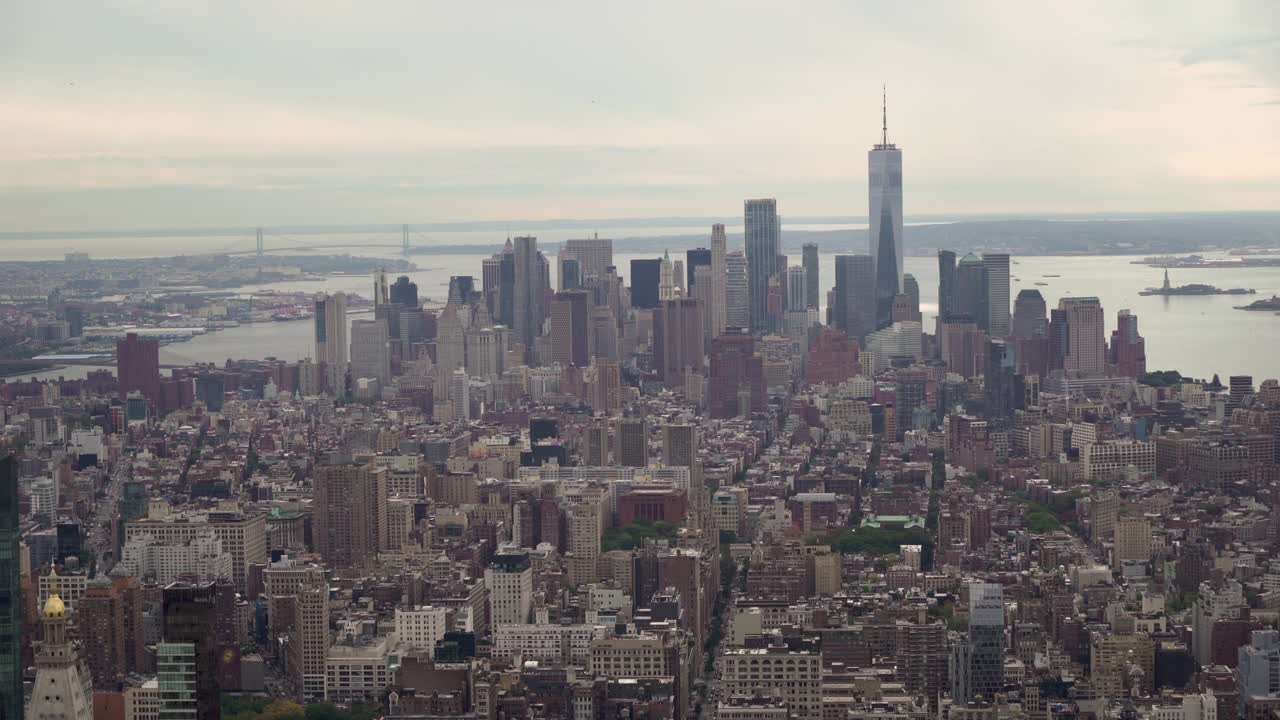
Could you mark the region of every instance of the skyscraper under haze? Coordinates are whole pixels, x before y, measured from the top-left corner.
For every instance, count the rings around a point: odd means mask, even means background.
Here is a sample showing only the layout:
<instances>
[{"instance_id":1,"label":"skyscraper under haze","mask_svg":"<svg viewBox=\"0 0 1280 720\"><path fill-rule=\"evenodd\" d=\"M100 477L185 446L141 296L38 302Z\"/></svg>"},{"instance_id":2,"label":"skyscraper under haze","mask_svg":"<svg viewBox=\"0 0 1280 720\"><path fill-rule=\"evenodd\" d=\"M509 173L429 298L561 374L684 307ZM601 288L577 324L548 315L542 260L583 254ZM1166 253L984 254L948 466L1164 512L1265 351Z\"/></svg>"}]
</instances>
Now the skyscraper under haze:
<instances>
[{"instance_id":1,"label":"skyscraper under haze","mask_svg":"<svg viewBox=\"0 0 1280 720\"><path fill-rule=\"evenodd\" d=\"M701 368L703 351L703 338L700 309L696 300L683 298L676 298L662 302L654 314L654 362L659 378L671 387L683 386L687 368L697 372Z\"/></svg>"},{"instance_id":2,"label":"skyscraper under haze","mask_svg":"<svg viewBox=\"0 0 1280 720\"><path fill-rule=\"evenodd\" d=\"M570 257L577 260L580 277L584 279L588 277L598 277L605 274L606 269L613 265L612 250L612 239L593 237L591 238L567 240L560 252L560 258Z\"/></svg>"},{"instance_id":3,"label":"skyscraper under haze","mask_svg":"<svg viewBox=\"0 0 1280 720\"><path fill-rule=\"evenodd\" d=\"M808 307L807 296L807 272L805 268L800 266L787 267L786 274L786 310L791 311L802 311Z\"/></svg>"},{"instance_id":4,"label":"skyscraper under haze","mask_svg":"<svg viewBox=\"0 0 1280 720\"><path fill-rule=\"evenodd\" d=\"M744 207L745 246L748 278L748 298L751 330L759 332L772 329L772 323L767 311L769 281L777 272L777 260L780 253L780 226L775 198L745 200Z\"/></svg>"},{"instance_id":5,"label":"skyscraper under haze","mask_svg":"<svg viewBox=\"0 0 1280 720\"><path fill-rule=\"evenodd\" d=\"M390 286L390 302L404 307L415 308L419 307L418 290L416 283L411 282L408 276L399 276L395 282Z\"/></svg>"},{"instance_id":6,"label":"skyscraper under haze","mask_svg":"<svg viewBox=\"0 0 1280 720\"><path fill-rule=\"evenodd\" d=\"M805 300L808 307L818 308L820 304L819 295L820 282L819 269L819 257L818 246L813 243L807 243L802 246L802 263L805 273Z\"/></svg>"},{"instance_id":7,"label":"skyscraper under haze","mask_svg":"<svg viewBox=\"0 0 1280 720\"><path fill-rule=\"evenodd\" d=\"M1010 258L1008 254L998 253L983 253L983 264L985 272L987 315L987 330L990 337L1004 337L1010 335Z\"/></svg>"},{"instance_id":8,"label":"skyscraper under haze","mask_svg":"<svg viewBox=\"0 0 1280 720\"><path fill-rule=\"evenodd\" d=\"M939 279L938 300L938 316L939 324L949 318L950 314L955 311L956 255L953 251L941 250L938 253Z\"/></svg>"},{"instance_id":9,"label":"skyscraper under haze","mask_svg":"<svg viewBox=\"0 0 1280 720\"><path fill-rule=\"evenodd\" d=\"M21 529L18 486L18 467L16 457L0 457L0 717L4 720L22 720L24 707L22 639L23 602L21 592Z\"/></svg>"},{"instance_id":10,"label":"skyscraper under haze","mask_svg":"<svg viewBox=\"0 0 1280 720\"><path fill-rule=\"evenodd\" d=\"M348 329L345 294L340 292L331 296L322 294L316 297L314 305L315 358L324 368L324 384L330 393L339 396L346 396L346 378L348 366Z\"/></svg>"},{"instance_id":11,"label":"skyscraper under haze","mask_svg":"<svg viewBox=\"0 0 1280 720\"><path fill-rule=\"evenodd\" d=\"M631 302L633 307L647 309L657 308L659 300L659 288L661 272L661 258L652 259L632 259L630 264L631 274Z\"/></svg>"},{"instance_id":12,"label":"skyscraper under haze","mask_svg":"<svg viewBox=\"0 0 1280 720\"><path fill-rule=\"evenodd\" d=\"M1138 331L1138 318L1127 309L1121 309L1117 317L1117 326L1111 335L1110 352L1110 361L1115 367L1118 375L1137 379L1146 372L1145 341Z\"/></svg>"},{"instance_id":13,"label":"skyscraper under haze","mask_svg":"<svg viewBox=\"0 0 1280 720\"><path fill-rule=\"evenodd\" d=\"M688 250L686 254L685 270L687 275L686 296L692 296L696 283L696 268L700 266L711 266L711 250L699 247Z\"/></svg>"},{"instance_id":14,"label":"skyscraper under haze","mask_svg":"<svg viewBox=\"0 0 1280 720\"><path fill-rule=\"evenodd\" d=\"M711 305L709 311L711 326L708 334L712 339L723 333L727 324L726 285L727 280L726 251L727 242L724 225L716 223L712 227L710 258L710 280L711 286L709 300Z\"/></svg>"},{"instance_id":15,"label":"skyscraper under haze","mask_svg":"<svg viewBox=\"0 0 1280 720\"><path fill-rule=\"evenodd\" d=\"M578 367L586 367L589 363L589 329L588 325L589 307L587 292L580 290L570 290L556 293L550 307L551 359L564 365L574 365Z\"/></svg>"},{"instance_id":16,"label":"skyscraper under haze","mask_svg":"<svg viewBox=\"0 0 1280 720\"><path fill-rule=\"evenodd\" d=\"M1021 338L1028 338L1047 335L1046 304L1039 290L1033 289L1022 289L1018 294L1014 304L1014 311L1011 330L1013 336Z\"/></svg>"},{"instance_id":17,"label":"skyscraper under haze","mask_svg":"<svg viewBox=\"0 0 1280 720\"><path fill-rule=\"evenodd\" d=\"M386 319L373 320L362 319L353 322L351 326L351 358L350 365L353 380L364 378L377 379L381 388L391 381L391 351Z\"/></svg>"},{"instance_id":18,"label":"skyscraper under haze","mask_svg":"<svg viewBox=\"0 0 1280 720\"><path fill-rule=\"evenodd\" d=\"M952 315L965 315L981 329L988 330L988 299L986 285L986 268L981 258L973 253L967 253L958 263L956 272L955 295L955 304Z\"/></svg>"},{"instance_id":19,"label":"skyscraper under haze","mask_svg":"<svg viewBox=\"0 0 1280 720\"><path fill-rule=\"evenodd\" d=\"M119 393L122 398L127 396L129 392L138 391L151 403L159 405L161 388L159 365L159 342L154 339L140 337L137 333L127 333L124 339L117 340L117 373L119 380Z\"/></svg>"},{"instance_id":20,"label":"skyscraper under haze","mask_svg":"<svg viewBox=\"0 0 1280 720\"><path fill-rule=\"evenodd\" d=\"M876 301L875 296L875 271L873 261L870 255L840 255L835 257L835 304L832 310L832 324L860 343L867 334L875 330Z\"/></svg>"},{"instance_id":21,"label":"skyscraper under haze","mask_svg":"<svg viewBox=\"0 0 1280 720\"><path fill-rule=\"evenodd\" d=\"M748 268L748 263L744 254L740 251L735 251L726 255L726 328L744 328L749 329L751 320L750 311Z\"/></svg>"},{"instance_id":22,"label":"skyscraper under haze","mask_svg":"<svg viewBox=\"0 0 1280 720\"><path fill-rule=\"evenodd\" d=\"M1067 346L1063 367L1067 372L1102 373L1106 367L1106 352L1104 330L1105 319L1100 301L1095 297L1060 298L1059 308L1064 311L1067 330Z\"/></svg>"},{"instance_id":23,"label":"skyscraper under haze","mask_svg":"<svg viewBox=\"0 0 1280 720\"><path fill-rule=\"evenodd\" d=\"M536 237L516 237L514 245L514 266L515 274L513 311L514 315L513 330L517 341L523 344L527 354L531 352L536 338L540 335L545 313L545 300L549 284L549 267L542 253L538 251Z\"/></svg>"},{"instance_id":24,"label":"skyscraper under haze","mask_svg":"<svg viewBox=\"0 0 1280 720\"><path fill-rule=\"evenodd\" d=\"M902 286L903 266L903 206L902 151L887 140L887 106L882 113L882 139L868 152L869 178L869 235L870 253L875 271L876 328L888 325L894 296L900 292Z\"/></svg>"}]
</instances>

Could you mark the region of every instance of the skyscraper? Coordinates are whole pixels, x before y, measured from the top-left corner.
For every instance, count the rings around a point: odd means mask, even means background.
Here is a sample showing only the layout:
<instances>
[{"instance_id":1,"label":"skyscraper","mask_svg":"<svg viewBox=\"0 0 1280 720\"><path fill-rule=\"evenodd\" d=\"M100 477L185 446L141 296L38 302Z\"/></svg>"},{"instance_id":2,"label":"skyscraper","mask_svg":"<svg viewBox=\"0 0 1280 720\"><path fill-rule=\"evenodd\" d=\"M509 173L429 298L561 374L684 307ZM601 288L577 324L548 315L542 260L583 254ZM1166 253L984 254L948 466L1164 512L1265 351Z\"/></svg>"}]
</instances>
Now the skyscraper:
<instances>
[{"instance_id":1,"label":"skyscraper","mask_svg":"<svg viewBox=\"0 0 1280 720\"><path fill-rule=\"evenodd\" d=\"M561 291L566 290L572 290L581 287L582 279L579 261L575 257L566 256L562 251L557 258L558 269L557 274L557 289Z\"/></svg>"},{"instance_id":2,"label":"skyscraper","mask_svg":"<svg viewBox=\"0 0 1280 720\"><path fill-rule=\"evenodd\" d=\"M488 308L496 324L513 327L514 319L515 287L515 255L513 243L508 238L503 250L482 262L482 285Z\"/></svg>"},{"instance_id":3,"label":"skyscraper","mask_svg":"<svg viewBox=\"0 0 1280 720\"><path fill-rule=\"evenodd\" d=\"M956 645L952 663L953 697L958 701L971 702L980 697L990 703L1003 686L1004 636L1004 612L1002 586L992 583L971 582L969 586L969 631L967 640Z\"/></svg>"},{"instance_id":4,"label":"skyscraper","mask_svg":"<svg viewBox=\"0 0 1280 720\"><path fill-rule=\"evenodd\" d=\"M685 264L687 276L686 296L692 295L693 291L696 286L696 268L700 266L711 266L711 250L699 247L687 251Z\"/></svg>"},{"instance_id":5,"label":"skyscraper","mask_svg":"<svg viewBox=\"0 0 1280 720\"><path fill-rule=\"evenodd\" d=\"M709 295L711 323L709 334L713 339L723 333L727 325L727 306L726 291L727 275L726 246L727 242L724 225L716 223L712 228L710 259L711 290Z\"/></svg>"},{"instance_id":6,"label":"skyscraper","mask_svg":"<svg viewBox=\"0 0 1280 720\"><path fill-rule=\"evenodd\" d=\"M745 200L744 207L745 245L748 276L748 298L751 330L758 332L772 330L772 323L767 312L767 302L769 281L777 272L776 262L780 252L780 227L775 198Z\"/></svg>"},{"instance_id":7,"label":"skyscraper","mask_svg":"<svg viewBox=\"0 0 1280 720\"><path fill-rule=\"evenodd\" d=\"M1049 370L1059 370L1064 368L1070 344L1069 329L1067 323L1067 312L1059 307L1051 310L1048 325L1049 344L1047 365Z\"/></svg>"},{"instance_id":8,"label":"skyscraper","mask_svg":"<svg viewBox=\"0 0 1280 720\"><path fill-rule=\"evenodd\" d=\"M808 307L818 308L820 304L819 293L820 284L819 271L819 257L818 246L813 243L807 243L802 246L802 264L805 274L805 301Z\"/></svg>"},{"instance_id":9,"label":"skyscraper","mask_svg":"<svg viewBox=\"0 0 1280 720\"><path fill-rule=\"evenodd\" d=\"M117 341L117 369L119 393L122 398L134 391L140 392L147 400L158 407L161 401L161 388L159 362L159 345L158 340L140 337L137 333L127 333L124 339Z\"/></svg>"},{"instance_id":10,"label":"skyscraper","mask_svg":"<svg viewBox=\"0 0 1280 720\"><path fill-rule=\"evenodd\" d=\"M887 104L882 113L882 139L868 152L869 178L869 233L870 253L875 270L874 291L876 309L874 330L888 325L893 298L901 291L903 270L903 187L901 150L887 140Z\"/></svg>"},{"instance_id":11,"label":"skyscraper","mask_svg":"<svg viewBox=\"0 0 1280 720\"><path fill-rule=\"evenodd\" d=\"M348 329L345 294L340 292L331 296L323 294L317 296L314 303L315 359L324 367L325 385L329 392L338 396L346 396L346 378L348 366Z\"/></svg>"},{"instance_id":12,"label":"skyscraper","mask_svg":"<svg viewBox=\"0 0 1280 720\"><path fill-rule=\"evenodd\" d=\"M1146 372L1145 341L1138 331L1138 318L1127 309L1123 309L1118 312L1116 330L1111 334L1110 361L1115 367L1118 375L1136 379Z\"/></svg>"},{"instance_id":13,"label":"skyscraper","mask_svg":"<svg viewBox=\"0 0 1280 720\"><path fill-rule=\"evenodd\" d=\"M937 316L939 325L949 317L955 311L956 301L955 295L956 275L956 254L952 251L941 249L938 253L939 279L938 302L938 312Z\"/></svg>"},{"instance_id":14,"label":"skyscraper","mask_svg":"<svg viewBox=\"0 0 1280 720\"><path fill-rule=\"evenodd\" d=\"M1046 304L1039 290L1033 289L1022 289L1018 294L1014 304L1014 311L1011 330L1013 336L1021 338L1028 338L1047 335Z\"/></svg>"},{"instance_id":15,"label":"skyscraper","mask_svg":"<svg viewBox=\"0 0 1280 720\"><path fill-rule=\"evenodd\" d=\"M922 322L922 314L920 308L920 290L919 285L913 274L904 274L902 295L906 295L908 306L911 311L911 319L918 322Z\"/></svg>"},{"instance_id":16,"label":"skyscraper","mask_svg":"<svg viewBox=\"0 0 1280 720\"><path fill-rule=\"evenodd\" d=\"M646 467L648 463L648 427L644 418L625 417L615 420L614 437L614 462L619 465L634 467Z\"/></svg>"},{"instance_id":17,"label":"skyscraper","mask_svg":"<svg viewBox=\"0 0 1280 720\"><path fill-rule=\"evenodd\" d=\"M437 323L434 399L437 403L448 399L448 386L449 378L453 371L466 365L465 344L465 333L457 306L449 304L442 310Z\"/></svg>"},{"instance_id":18,"label":"skyscraper","mask_svg":"<svg viewBox=\"0 0 1280 720\"><path fill-rule=\"evenodd\" d=\"M729 418L747 414L764 408L766 400L766 391L761 358L755 354L755 342L751 335L740 332L728 332L713 340L711 346L707 398L709 415L713 418Z\"/></svg>"},{"instance_id":19,"label":"skyscraper","mask_svg":"<svg viewBox=\"0 0 1280 720\"><path fill-rule=\"evenodd\" d=\"M390 303L390 297L388 279L385 269L380 269L374 272L373 277L374 284L373 293L375 308Z\"/></svg>"},{"instance_id":20,"label":"skyscraper","mask_svg":"<svg viewBox=\"0 0 1280 720\"><path fill-rule=\"evenodd\" d=\"M832 324L860 343L867 334L875 330L875 272L873 258L868 255L838 255L835 259L835 305L832 312Z\"/></svg>"},{"instance_id":21,"label":"skyscraper","mask_svg":"<svg viewBox=\"0 0 1280 720\"><path fill-rule=\"evenodd\" d=\"M1062 368L1069 372L1076 371L1091 373L1105 372L1106 362L1103 309L1097 297L1060 298L1059 308L1064 311L1068 338L1067 350Z\"/></svg>"},{"instance_id":22,"label":"skyscraper","mask_svg":"<svg viewBox=\"0 0 1280 720\"><path fill-rule=\"evenodd\" d=\"M22 647L22 632L23 606L21 590L21 526L19 509L18 472L17 460L12 456L0 457L0 720L22 720L24 703Z\"/></svg>"},{"instance_id":23,"label":"skyscraper","mask_svg":"<svg viewBox=\"0 0 1280 720\"><path fill-rule=\"evenodd\" d=\"M660 263L659 286L659 302L671 299L675 296L675 286L674 269L668 252L665 251Z\"/></svg>"},{"instance_id":24,"label":"skyscraper","mask_svg":"<svg viewBox=\"0 0 1280 720\"><path fill-rule=\"evenodd\" d=\"M749 328L751 323L749 294L748 263L744 254L740 251L735 251L726 255L725 308L726 328Z\"/></svg>"},{"instance_id":25,"label":"skyscraper","mask_svg":"<svg viewBox=\"0 0 1280 720\"><path fill-rule=\"evenodd\" d=\"M489 592L490 609L489 614L490 622L495 628L502 625L523 624L528 623L533 601L533 572L528 553L515 553L505 552L494 556L485 572L485 585Z\"/></svg>"},{"instance_id":26,"label":"skyscraper","mask_svg":"<svg viewBox=\"0 0 1280 720\"><path fill-rule=\"evenodd\" d=\"M588 297L586 292L581 290L557 292L551 302L549 330L551 335L551 360L566 365L574 365L578 367L586 367L589 363Z\"/></svg>"},{"instance_id":27,"label":"skyscraper","mask_svg":"<svg viewBox=\"0 0 1280 720\"><path fill-rule=\"evenodd\" d=\"M630 264L631 274L631 305L636 308L656 308L659 301L659 289L662 260L658 259L632 259Z\"/></svg>"},{"instance_id":28,"label":"skyscraper","mask_svg":"<svg viewBox=\"0 0 1280 720\"><path fill-rule=\"evenodd\" d=\"M353 380L364 378L376 379L383 388L391 381L391 353L386 319L374 320L362 319L354 321L351 325L351 356L350 366Z\"/></svg>"},{"instance_id":29,"label":"skyscraper","mask_svg":"<svg viewBox=\"0 0 1280 720\"><path fill-rule=\"evenodd\" d=\"M314 495L315 547L327 565L337 568L353 568L362 566L375 560L378 552L387 546L387 474L385 468L353 462L350 458L339 456L316 468Z\"/></svg>"},{"instance_id":30,"label":"skyscraper","mask_svg":"<svg viewBox=\"0 0 1280 720\"><path fill-rule=\"evenodd\" d=\"M786 268L786 309L790 311L800 311L808 307L807 294L807 272L804 267L794 266Z\"/></svg>"},{"instance_id":31,"label":"skyscraper","mask_svg":"<svg viewBox=\"0 0 1280 720\"><path fill-rule=\"evenodd\" d=\"M985 273L987 316L987 330L990 337L1004 337L1010 335L1010 258L1008 254L998 253L984 253L982 261Z\"/></svg>"},{"instance_id":32,"label":"skyscraper","mask_svg":"<svg viewBox=\"0 0 1280 720\"><path fill-rule=\"evenodd\" d=\"M525 347L527 357L532 351L534 340L540 335L545 315L544 301L549 287L549 267L542 253L538 251L536 237L516 237L514 244L514 269L515 273L513 310L514 316L513 329L516 339Z\"/></svg>"},{"instance_id":33,"label":"skyscraper","mask_svg":"<svg viewBox=\"0 0 1280 720\"><path fill-rule=\"evenodd\" d=\"M701 369L703 352L703 338L700 309L696 300L677 298L663 301L654 314L654 362L659 379L665 382L668 387L679 387L684 385L687 369L696 372Z\"/></svg>"},{"instance_id":34,"label":"skyscraper","mask_svg":"<svg viewBox=\"0 0 1280 720\"><path fill-rule=\"evenodd\" d=\"M100 574L96 579L90 581L83 596L77 606L77 623L95 687L112 690L130 674L143 672L148 662L144 636L142 587L137 577L108 578Z\"/></svg>"},{"instance_id":35,"label":"skyscraper","mask_svg":"<svg viewBox=\"0 0 1280 720\"><path fill-rule=\"evenodd\" d=\"M419 307L418 290L416 283L411 282L409 276L399 276L396 280L390 287L390 300L392 304L396 304L408 308L415 308Z\"/></svg>"},{"instance_id":36,"label":"skyscraper","mask_svg":"<svg viewBox=\"0 0 1280 720\"><path fill-rule=\"evenodd\" d=\"M218 720L220 716L220 694L218 667L223 650L232 646L235 637L228 637L229 622L233 609L224 605L226 599L233 596L212 583L198 584L175 582L164 588L162 596L163 618L163 636L165 644L186 645L193 651L194 658L187 654L187 664L194 660L194 708L189 705L189 699L184 692L182 698L166 698L164 677L161 678L162 704L160 716L163 720L177 720L184 717L182 710L188 711L194 709L194 713L185 715L190 720ZM157 662L164 663L166 659L162 658Z\"/></svg>"},{"instance_id":37,"label":"skyscraper","mask_svg":"<svg viewBox=\"0 0 1280 720\"><path fill-rule=\"evenodd\" d=\"M613 265L612 249L612 239L600 238L596 235L591 238L566 240L560 252L560 258L570 257L578 260L578 270L582 279L604 275L607 269Z\"/></svg>"}]
</instances>

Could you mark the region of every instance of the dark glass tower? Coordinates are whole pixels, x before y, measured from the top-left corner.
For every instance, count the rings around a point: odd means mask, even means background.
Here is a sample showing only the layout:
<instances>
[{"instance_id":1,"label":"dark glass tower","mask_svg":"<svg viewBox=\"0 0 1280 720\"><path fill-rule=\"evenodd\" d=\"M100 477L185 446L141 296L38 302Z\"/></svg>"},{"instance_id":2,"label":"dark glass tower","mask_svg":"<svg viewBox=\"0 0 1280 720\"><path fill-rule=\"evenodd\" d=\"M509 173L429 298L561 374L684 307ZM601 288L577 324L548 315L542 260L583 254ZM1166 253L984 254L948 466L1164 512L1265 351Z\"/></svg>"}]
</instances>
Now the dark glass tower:
<instances>
[{"instance_id":1,"label":"dark glass tower","mask_svg":"<svg viewBox=\"0 0 1280 720\"><path fill-rule=\"evenodd\" d=\"M20 578L20 527L18 503L18 480L16 460L12 456L0 458L0 720L21 720L23 716L22 613Z\"/></svg>"},{"instance_id":2,"label":"dark glass tower","mask_svg":"<svg viewBox=\"0 0 1280 720\"><path fill-rule=\"evenodd\" d=\"M654 308L658 306L661 269L661 259L631 259L631 298L632 306L638 308Z\"/></svg>"}]
</instances>

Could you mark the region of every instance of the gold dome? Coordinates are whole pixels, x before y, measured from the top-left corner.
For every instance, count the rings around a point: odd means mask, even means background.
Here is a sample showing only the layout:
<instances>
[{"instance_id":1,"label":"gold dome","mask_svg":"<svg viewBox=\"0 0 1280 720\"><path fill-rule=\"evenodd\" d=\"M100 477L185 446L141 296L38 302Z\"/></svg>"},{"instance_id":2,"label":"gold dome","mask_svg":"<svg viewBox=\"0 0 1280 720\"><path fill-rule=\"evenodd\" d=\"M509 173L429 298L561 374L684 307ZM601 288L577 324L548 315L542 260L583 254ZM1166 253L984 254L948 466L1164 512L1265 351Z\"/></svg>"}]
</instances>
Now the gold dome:
<instances>
[{"instance_id":1,"label":"gold dome","mask_svg":"<svg viewBox=\"0 0 1280 720\"><path fill-rule=\"evenodd\" d=\"M51 594L45 604L43 610L43 616L46 618L64 618L66 613L65 605L59 595L55 594Z\"/></svg>"}]
</instances>

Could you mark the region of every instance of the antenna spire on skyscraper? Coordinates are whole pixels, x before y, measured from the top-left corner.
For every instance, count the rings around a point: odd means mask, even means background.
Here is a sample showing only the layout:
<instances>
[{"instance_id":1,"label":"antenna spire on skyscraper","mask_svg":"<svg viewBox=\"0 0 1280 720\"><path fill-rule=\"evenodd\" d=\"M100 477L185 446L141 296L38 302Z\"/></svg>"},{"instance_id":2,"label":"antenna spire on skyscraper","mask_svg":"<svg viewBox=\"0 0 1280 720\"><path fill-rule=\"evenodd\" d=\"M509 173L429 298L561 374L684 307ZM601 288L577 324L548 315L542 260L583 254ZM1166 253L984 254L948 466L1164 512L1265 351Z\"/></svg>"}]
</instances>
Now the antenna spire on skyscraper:
<instances>
[{"instance_id":1,"label":"antenna spire on skyscraper","mask_svg":"<svg viewBox=\"0 0 1280 720\"><path fill-rule=\"evenodd\" d=\"M887 137L887 87L882 84L882 145L888 146Z\"/></svg>"}]
</instances>

